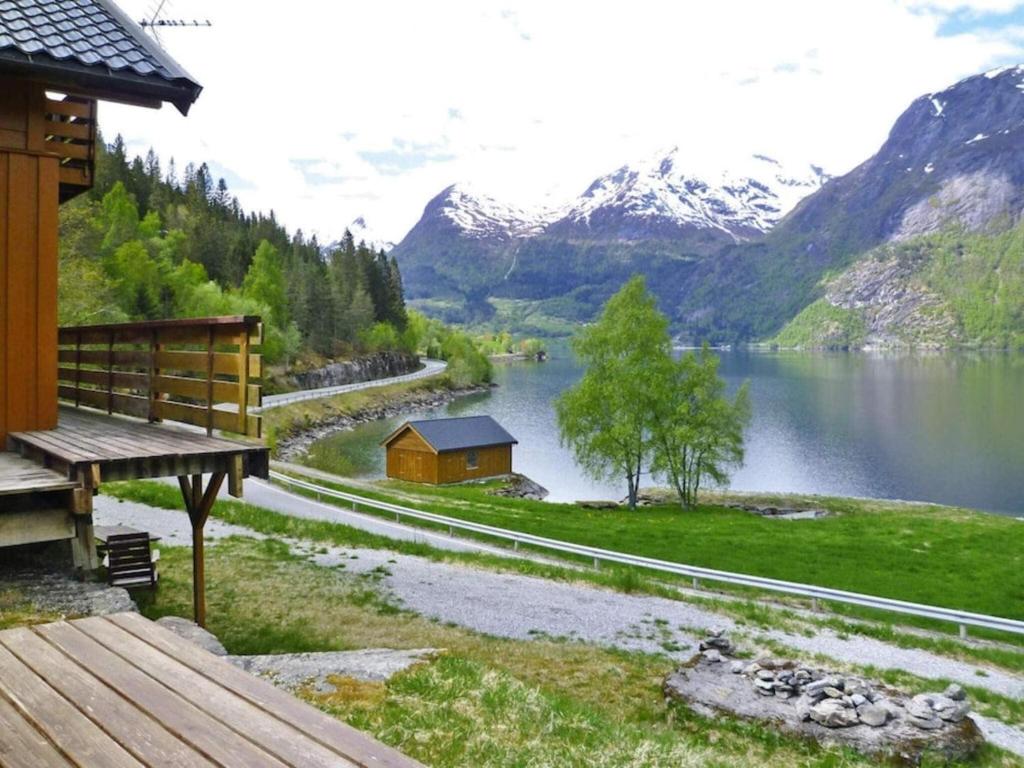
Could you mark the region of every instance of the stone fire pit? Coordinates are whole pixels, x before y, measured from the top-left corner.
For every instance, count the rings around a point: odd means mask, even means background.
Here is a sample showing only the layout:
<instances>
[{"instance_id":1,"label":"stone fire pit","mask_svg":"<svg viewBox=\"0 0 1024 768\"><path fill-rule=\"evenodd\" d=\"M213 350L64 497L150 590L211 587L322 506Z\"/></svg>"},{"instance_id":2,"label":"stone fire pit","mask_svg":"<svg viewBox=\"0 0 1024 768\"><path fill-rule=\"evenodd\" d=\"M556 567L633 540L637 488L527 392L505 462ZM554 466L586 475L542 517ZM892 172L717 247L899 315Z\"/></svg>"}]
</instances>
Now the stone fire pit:
<instances>
[{"instance_id":1,"label":"stone fire pit","mask_svg":"<svg viewBox=\"0 0 1024 768\"><path fill-rule=\"evenodd\" d=\"M941 693L909 695L883 685L857 677L824 670L792 660L763 657L751 662L731 659L734 644L721 632L712 632L701 644L701 652L665 680L665 695L682 701L699 713L712 716L724 712L744 718L766 721L782 730L826 744L844 745L867 755L893 757L910 764L917 764L925 752L939 753L948 759L961 760L973 755L983 740L973 721L967 717L971 709L963 689L954 684Z\"/></svg>"}]
</instances>

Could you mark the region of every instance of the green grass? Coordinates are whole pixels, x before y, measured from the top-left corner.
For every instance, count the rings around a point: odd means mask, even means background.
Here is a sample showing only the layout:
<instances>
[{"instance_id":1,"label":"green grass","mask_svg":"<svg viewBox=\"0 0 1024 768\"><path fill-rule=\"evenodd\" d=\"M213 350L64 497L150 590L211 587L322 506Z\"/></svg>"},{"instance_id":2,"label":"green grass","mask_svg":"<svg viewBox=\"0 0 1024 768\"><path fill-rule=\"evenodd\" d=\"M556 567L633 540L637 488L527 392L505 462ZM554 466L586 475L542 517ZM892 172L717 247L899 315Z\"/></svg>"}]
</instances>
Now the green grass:
<instances>
[{"instance_id":1,"label":"green grass","mask_svg":"<svg viewBox=\"0 0 1024 768\"><path fill-rule=\"evenodd\" d=\"M822 519L791 522L767 519L738 510L705 504L687 512L673 506L595 511L570 505L502 498L487 495L488 484L433 488L391 481L379 484L381 491L336 487L369 497L406 503L413 499L419 509L571 542L667 560L1024 620L1024 525L1012 518L948 507L819 497L811 501L833 513ZM785 497L762 497L785 504Z\"/></svg>"},{"instance_id":2,"label":"green grass","mask_svg":"<svg viewBox=\"0 0 1024 768\"><path fill-rule=\"evenodd\" d=\"M708 720L664 699L660 684L674 664L665 656L624 652L540 638L526 641L500 639L433 622L392 606L373 579L313 565L289 553L280 542L231 538L207 549L209 627L232 653L271 653L387 647L444 649L437 658L398 675L385 684L334 678L338 690L332 693L300 692L310 702L435 768L462 766L634 766L648 768L684 766L859 766L874 764L853 754L784 737L766 727L725 718ZM187 548L163 547L160 590L143 593L142 611L149 617L190 614L190 553ZM1022 763L986 748L975 766L1014 766Z\"/></svg>"},{"instance_id":3,"label":"green grass","mask_svg":"<svg viewBox=\"0 0 1024 768\"><path fill-rule=\"evenodd\" d=\"M637 569L605 566L596 571L485 554L446 552L421 543L398 541L337 523L299 519L240 502L224 500L214 507L213 515L219 519L271 536L299 539L321 544L386 549L431 559L575 583L584 583L627 593L647 594L690 602L731 617L742 626L779 629L807 635L826 627L843 636L872 637L904 648L917 648L970 663L1000 668L1013 673L1024 673L1024 652L997 645L966 643L955 637L955 627L933 623L929 628L948 631L950 636L925 635L899 628L899 623L922 623L910 617L853 610L853 614L867 615L871 620L852 620L849 606L833 606L835 614L823 613L811 615L793 609L807 607L806 601L774 595L770 604L755 594L750 599L737 599L707 591L700 596L682 594L673 587L686 585L685 580L661 579ZM104 487L104 493L158 507L180 509L182 502L177 489L163 484L148 482L113 483ZM1009 641L1022 642L1019 637L1002 638Z\"/></svg>"}]
</instances>

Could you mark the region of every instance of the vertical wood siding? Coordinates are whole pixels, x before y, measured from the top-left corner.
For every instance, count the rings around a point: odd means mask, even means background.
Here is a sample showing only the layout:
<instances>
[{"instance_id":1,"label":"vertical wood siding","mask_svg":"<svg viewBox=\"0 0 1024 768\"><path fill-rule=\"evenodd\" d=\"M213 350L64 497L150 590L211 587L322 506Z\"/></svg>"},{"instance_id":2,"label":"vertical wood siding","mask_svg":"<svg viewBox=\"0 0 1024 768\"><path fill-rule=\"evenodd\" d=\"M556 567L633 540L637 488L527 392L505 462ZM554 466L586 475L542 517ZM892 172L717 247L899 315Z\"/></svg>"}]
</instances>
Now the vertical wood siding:
<instances>
[{"instance_id":1,"label":"vertical wood siding","mask_svg":"<svg viewBox=\"0 0 1024 768\"><path fill-rule=\"evenodd\" d=\"M57 259L59 166L57 158L33 154L0 151L0 448L6 443L6 433L13 431L54 428L57 423Z\"/></svg>"}]
</instances>

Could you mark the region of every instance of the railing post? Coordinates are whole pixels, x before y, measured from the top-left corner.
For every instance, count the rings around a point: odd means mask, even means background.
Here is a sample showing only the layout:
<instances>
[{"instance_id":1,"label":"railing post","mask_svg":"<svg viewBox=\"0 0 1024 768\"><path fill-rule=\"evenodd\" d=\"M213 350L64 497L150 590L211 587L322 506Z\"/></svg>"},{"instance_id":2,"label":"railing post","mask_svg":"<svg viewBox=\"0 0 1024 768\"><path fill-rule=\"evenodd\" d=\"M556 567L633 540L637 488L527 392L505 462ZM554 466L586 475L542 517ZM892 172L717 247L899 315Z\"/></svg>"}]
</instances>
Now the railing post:
<instances>
[{"instance_id":1,"label":"railing post","mask_svg":"<svg viewBox=\"0 0 1024 768\"><path fill-rule=\"evenodd\" d=\"M108 415L113 414L114 386L113 388L114 372L114 361L113 363L115 333L112 330L108 335L108 356L107 379L108 411Z\"/></svg>"},{"instance_id":2,"label":"railing post","mask_svg":"<svg viewBox=\"0 0 1024 768\"><path fill-rule=\"evenodd\" d=\"M238 434L247 435L248 399L249 365L249 325L243 325L239 346L239 353L240 357L239 364L238 389Z\"/></svg>"},{"instance_id":3,"label":"railing post","mask_svg":"<svg viewBox=\"0 0 1024 768\"><path fill-rule=\"evenodd\" d=\"M213 392L214 384L214 353L215 331L214 327L211 323L208 327L207 372L207 435L209 436L213 434L214 412Z\"/></svg>"},{"instance_id":4,"label":"railing post","mask_svg":"<svg viewBox=\"0 0 1024 768\"><path fill-rule=\"evenodd\" d=\"M82 342L82 331L76 332L76 365L75 388L75 408L80 407L81 370Z\"/></svg>"},{"instance_id":5,"label":"railing post","mask_svg":"<svg viewBox=\"0 0 1024 768\"><path fill-rule=\"evenodd\" d=\"M150 352L148 392L149 407L148 408L148 421L152 423L158 421L157 406L157 401L159 397L156 384L156 380L159 375L159 369L157 366L157 356L159 349L159 340L158 329L151 329L150 340Z\"/></svg>"}]
</instances>

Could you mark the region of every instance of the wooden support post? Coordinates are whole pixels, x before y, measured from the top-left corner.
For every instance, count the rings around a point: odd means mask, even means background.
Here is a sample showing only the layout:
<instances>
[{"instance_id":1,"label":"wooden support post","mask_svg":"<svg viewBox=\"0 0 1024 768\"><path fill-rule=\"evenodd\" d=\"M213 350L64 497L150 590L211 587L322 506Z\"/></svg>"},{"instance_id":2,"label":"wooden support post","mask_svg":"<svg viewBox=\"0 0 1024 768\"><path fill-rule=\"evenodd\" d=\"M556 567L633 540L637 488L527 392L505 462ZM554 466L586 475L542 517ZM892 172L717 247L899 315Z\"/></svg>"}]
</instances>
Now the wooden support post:
<instances>
[{"instance_id":1,"label":"wooden support post","mask_svg":"<svg viewBox=\"0 0 1024 768\"><path fill-rule=\"evenodd\" d=\"M231 458L231 464L228 476L228 494L234 498L243 498L243 492L244 466L242 454L238 454Z\"/></svg>"},{"instance_id":2,"label":"wooden support post","mask_svg":"<svg viewBox=\"0 0 1024 768\"><path fill-rule=\"evenodd\" d=\"M92 514L94 489L99 486L98 469L95 473L89 469L78 473L77 478L80 487L72 489L68 495L69 510L74 524L75 536L71 541L71 550L73 565L80 576L84 577L87 573L97 570L99 563L96 547Z\"/></svg>"},{"instance_id":3,"label":"wooden support post","mask_svg":"<svg viewBox=\"0 0 1024 768\"><path fill-rule=\"evenodd\" d=\"M192 527L193 551L193 587L194 621L200 626L205 627L206 622L204 529L205 523L225 477L226 473L221 472L212 474L204 493L202 485L202 475L194 475L190 478L184 475L178 477L179 482Z\"/></svg>"}]
</instances>

